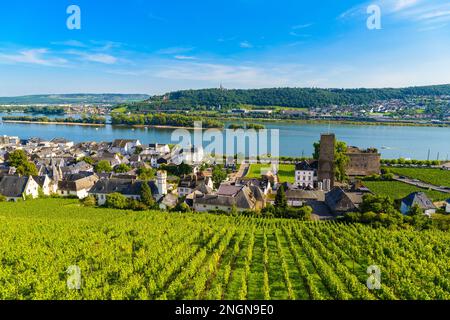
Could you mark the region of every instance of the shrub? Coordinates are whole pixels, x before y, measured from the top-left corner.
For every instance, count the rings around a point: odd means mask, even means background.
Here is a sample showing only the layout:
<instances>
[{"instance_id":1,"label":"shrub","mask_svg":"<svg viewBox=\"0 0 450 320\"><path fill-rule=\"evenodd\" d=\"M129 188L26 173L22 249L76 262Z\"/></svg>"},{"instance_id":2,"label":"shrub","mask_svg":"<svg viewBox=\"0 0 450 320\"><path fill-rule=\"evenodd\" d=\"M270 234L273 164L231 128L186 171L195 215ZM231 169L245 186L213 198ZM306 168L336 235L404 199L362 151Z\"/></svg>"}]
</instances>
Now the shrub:
<instances>
[{"instance_id":1,"label":"shrub","mask_svg":"<svg viewBox=\"0 0 450 320\"><path fill-rule=\"evenodd\" d=\"M113 193L109 195L107 195L106 199L105 206L109 208L122 209L127 209L129 204L128 200L126 197L119 193Z\"/></svg>"},{"instance_id":2,"label":"shrub","mask_svg":"<svg viewBox=\"0 0 450 320\"><path fill-rule=\"evenodd\" d=\"M88 207L95 207L97 203L96 198L93 196L89 196L79 201L85 206Z\"/></svg>"}]
</instances>

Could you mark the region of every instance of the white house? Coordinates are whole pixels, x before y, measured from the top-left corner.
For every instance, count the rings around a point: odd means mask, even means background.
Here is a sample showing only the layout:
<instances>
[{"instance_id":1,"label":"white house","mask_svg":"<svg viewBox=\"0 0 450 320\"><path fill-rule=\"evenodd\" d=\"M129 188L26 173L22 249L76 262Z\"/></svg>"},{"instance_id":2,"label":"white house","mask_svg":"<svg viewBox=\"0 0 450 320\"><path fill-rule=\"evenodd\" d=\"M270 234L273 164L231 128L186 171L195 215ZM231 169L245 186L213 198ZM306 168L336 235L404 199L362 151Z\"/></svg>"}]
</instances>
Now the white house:
<instances>
[{"instance_id":1,"label":"white house","mask_svg":"<svg viewBox=\"0 0 450 320\"><path fill-rule=\"evenodd\" d=\"M214 186L211 177L200 177L195 174L191 174L193 175L188 175L182 178L179 184L177 189L179 197L183 197L188 195L197 190L207 190L210 192L212 192Z\"/></svg>"},{"instance_id":2,"label":"white house","mask_svg":"<svg viewBox=\"0 0 450 320\"><path fill-rule=\"evenodd\" d=\"M95 184L99 179L97 175L83 176L84 175L74 174L76 175L71 175L64 178L64 180L58 182L58 193L63 196L75 196L79 198L79 199L83 199L87 197L89 191Z\"/></svg>"},{"instance_id":3,"label":"white house","mask_svg":"<svg viewBox=\"0 0 450 320\"><path fill-rule=\"evenodd\" d=\"M74 142L63 138L56 138L49 141L53 144L56 145L61 148L63 149L67 148L71 148L74 146Z\"/></svg>"},{"instance_id":4,"label":"white house","mask_svg":"<svg viewBox=\"0 0 450 320\"><path fill-rule=\"evenodd\" d=\"M105 205L108 195L115 193L119 193L130 199L137 200L141 200L141 191L143 183L148 183L151 190L152 194L156 201L158 201L167 195L167 174L164 170L157 173L157 178L156 182L152 181L147 182L128 179L102 179L97 181L94 186L90 189L89 194L95 197L99 205Z\"/></svg>"},{"instance_id":5,"label":"white house","mask_svg":"<svg viewBox=\"0 0 450 320\"><path fill-rule=\"evenodd\" d=\"M17 201L21 199L24 200L26 196L30 196L33 198L38 198L39 194L38 190L39 186L35 180L30 176L29 177L23 176L3 176L0 181L0 194L4 196L8 201Z\"/></svg>"},{"instance_id":6,"label":"white house","mask_svg":"<svg viewBox=\"0 0 450 320\"><path fill-rule=\"evenodd\" d=\"M149 147L148 152L152 155L163 155L169 153L170 153L170 149L169 145L165 144L161 144L155 143L157 144L149 144Z\"/></svg>"},{"instance_id":7,"label":"white house","mask_svg":"<svg viewBox=\"0 0 450 320\"><path fill-rule=\"evenodd\" d=\"M48 176L49 175L44 175L42 176L33 176L33 178L39 186L42 191L44 195L49 196L56 193L58 189L58 184L53 182Z\"/></svg>"},{"instance_id":8,"label":"white house","mask_svg":"<svg viewBox=\"0 0 450 320\"><path fill-rule=\"evenodd\" d=\"M135 152L136 147L141 146L142 146L141 142L140 141L136 139L132 139L128 140L129 139L117 139L112 143L111 150L112 153L131 154Z\"/></svg>"},{"instance_id":9,"label":"white house","mask_svg":"<svg viewBox=\"0 0 450 320\"><path fill-rule=\"evenodd\" d=\"M302 161L304 162L297 163L295 169L295 185L299 187L310 188L314 188L314 184L317 180L317 169L313 162L312 164L306 161Z\"/></svg>"},{"instance_id":10,"label":"white house","mask_svg":"<svg viewBox=\"0 0 450 320\"><path fill-rule=\"evenodd\" d=\"M436 212L436 208L432 202L426 195L425 193L421 192L415 192L402 199L401 204L400 210L402 214L408 214L413 206L416 205L421 209L423 210L425 215L429 216L429 217Z\"/></svg>"},{"instance_id":11,"label":"white house","mask_svg":"<svg viewBox=\"0 0 450 320\"><path fill-rule=\"evenodd\" d=\"M176 148L172 151L172 155L171 162L177 165L179 165L182 163L193 165L197 164L201 164L204 160L204 151L202 147L190 147L186 148Z\"/></svg>"}]
</instances>

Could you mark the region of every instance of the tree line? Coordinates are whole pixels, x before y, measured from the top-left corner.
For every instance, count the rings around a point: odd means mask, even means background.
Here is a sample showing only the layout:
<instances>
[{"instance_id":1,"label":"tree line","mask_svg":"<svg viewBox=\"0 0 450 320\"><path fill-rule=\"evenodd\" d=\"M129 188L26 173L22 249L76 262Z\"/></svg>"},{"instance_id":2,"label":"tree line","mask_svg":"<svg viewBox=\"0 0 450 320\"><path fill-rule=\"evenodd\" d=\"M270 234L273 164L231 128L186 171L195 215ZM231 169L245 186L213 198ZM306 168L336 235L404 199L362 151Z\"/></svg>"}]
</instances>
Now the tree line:
<instances>
[{"instance_id":1,"label":"tree line","mask_svg":"<svg viewBox=\"0 0 450 320\"><path fill-rule=\"evenodd\" d=\"M163 113L155 114L133 114L129 115L120 113L113 113L111 116L111 120L112 124L119 125L150 125L165 126L188 127L194 127L194 123L197 121L201 121L204 128L223 128L224 124L223 122L215 120L192 116L187 116L176 114L167 114Z\"/></svg>"},{"instance_id":2,"label":"tree line","mask_svg":"<svg viewBox=\"0 0 450 320\"><path fill-rule=\"evenodd\" d=\"M299 108L308 108L319 107L329 105L350 105L354 104L361 105L368 104L379 100L398 99L403 99L407 97L422 96L433 96L450 95L450 85L439 85L433 86L398 88L368 89L363 88L357 89L332 89L310 88L278 88L256 89L236 89L230 90L216 89L187 90L171 92L165 95L160 95L154 96L143 102L133 104L127 107L131 110L178 109L187 109L198 108L202 109L219 108L230 108L245 104L259 106L277 106Z\"/></svg>"}]
</instances>

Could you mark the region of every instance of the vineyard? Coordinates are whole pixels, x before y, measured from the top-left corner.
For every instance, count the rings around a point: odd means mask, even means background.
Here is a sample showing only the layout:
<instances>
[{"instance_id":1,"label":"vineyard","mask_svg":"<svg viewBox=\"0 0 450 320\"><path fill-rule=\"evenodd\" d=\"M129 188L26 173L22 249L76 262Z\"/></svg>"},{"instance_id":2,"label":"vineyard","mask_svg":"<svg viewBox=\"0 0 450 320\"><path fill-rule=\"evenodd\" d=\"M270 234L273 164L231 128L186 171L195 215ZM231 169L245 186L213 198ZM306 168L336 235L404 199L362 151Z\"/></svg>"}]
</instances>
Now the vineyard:
<instances>
[{"instance_id":1,"label":"vineyard","mask_svg":"<svg viewBox=\"0 0 450 320\"><path fill-rule=\"evenodd\" d=\"M450 194L432 190L427 190L407 184L402 182L396 181L363 181L364 185L370 189L374 194L382 196L388 196L392 199L401 199L407 196L411 193L416 192L422 192L426 193L428 197L434 201L443 201L449 198Z\"/></svg>"},{"instance_id":2,"label":"vineyard","mask_svg":"<svg viewBox=\"0 0 450 320\"><path fill-rule=\"evenodd\" d=\"M336 222L304 222L289 220L218 216L207 214L183 214L155 212L134 212L80 207L78 201L52 199L0 204L0 299L268 299L450 299L450 234L438 231L417 232L410 230L393 231L385 229L375 229L362 225L349 225ZM368 277L367 267L377 265L381 273L381 286L379 290L368 290L366 283ZM67 284L67 270L76 265L82 273L82 284L79 290L69 290Z\"/></svg>"},{"instance_id":3,"label":"vineyard","mask_svg":"<svg viewBox=\"0 0 450 320\"><path fill-rule=\"evenodd\" d=\"M389 167L389 170L393 173L401 176L405 176L413 179L417 179L438 186L450 186L450 171L446 170L426 168L407 168L393 167Z\"/></svg>"}]
</instances>

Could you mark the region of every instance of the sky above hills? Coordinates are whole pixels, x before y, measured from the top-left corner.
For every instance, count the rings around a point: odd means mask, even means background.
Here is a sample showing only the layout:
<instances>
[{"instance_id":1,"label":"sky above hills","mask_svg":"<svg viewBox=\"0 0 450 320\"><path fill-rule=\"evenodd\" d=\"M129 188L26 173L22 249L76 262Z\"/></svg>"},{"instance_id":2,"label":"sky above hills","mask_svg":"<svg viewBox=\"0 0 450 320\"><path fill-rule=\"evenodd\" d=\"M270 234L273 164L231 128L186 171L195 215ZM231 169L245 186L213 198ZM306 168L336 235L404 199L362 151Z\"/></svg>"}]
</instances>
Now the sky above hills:
<instances>
[{"instance_id":1,"label":"sky above hills","mask_svg":"<svg viewBox=\"0 0 450 320\"><path fill-rule=\"evenodd\" d=\"M254 88L287 86L310 87L392 87L450 83L450 2L446 0L400 0L346 1L326 0L317 1L295 0L191 0L129 0L125 1L91 0L19 0L4 2L0 11L0 96L46 93L110 92L141 93L157 94L173 90L224 86L228 88ZM66 25L68 5L78 5L81 10L81 30L69 30ZM381 29L370 30L367 26L367 7L374 4L381 8Z\"/></svg>"}]
</instances>

